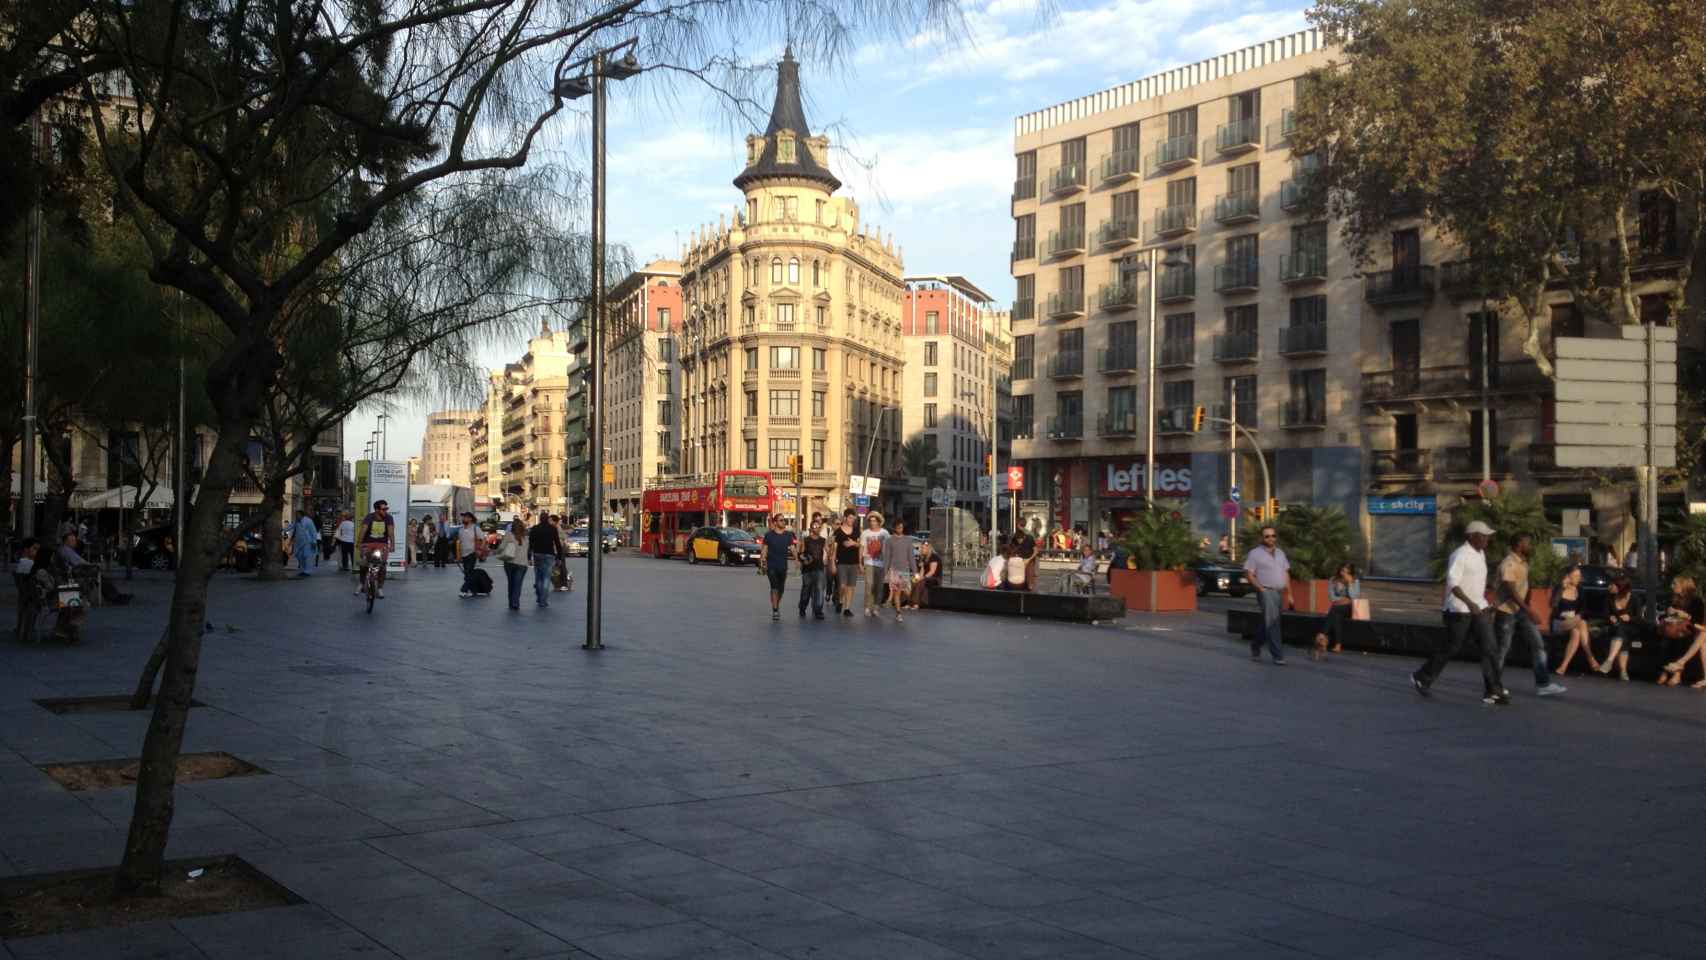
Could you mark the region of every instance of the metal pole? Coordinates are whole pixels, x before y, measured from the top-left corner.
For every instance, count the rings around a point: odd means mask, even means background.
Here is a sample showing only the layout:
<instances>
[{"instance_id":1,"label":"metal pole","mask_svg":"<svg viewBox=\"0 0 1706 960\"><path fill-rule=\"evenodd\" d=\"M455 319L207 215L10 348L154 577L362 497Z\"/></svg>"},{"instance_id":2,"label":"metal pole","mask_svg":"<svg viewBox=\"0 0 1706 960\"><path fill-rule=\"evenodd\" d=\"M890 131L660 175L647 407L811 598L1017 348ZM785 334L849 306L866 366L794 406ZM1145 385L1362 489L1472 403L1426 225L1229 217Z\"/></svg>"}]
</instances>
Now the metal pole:
<instances>
[{"instance_id":1,"label":"metal pole","mask_svg":"<svg viewBox=\"0 0 1706 960\"><path fill-rule=\"evenodd\" d=\"M1232 401L1229 405L1231 414L1229 422L1231 426L1228 432L1229 476L1229 491L1237 487L1237 453L1236 444L1238 427L1237 422L1237 407L1235 391L1232 395ZM1229 522L1229 559L1236 561L1237 553L1238 525L1241 513L1231 518Z\"/></svg>"},{"instance_id":2,"label":"metal pole","mask_svg":"<svg viewBox=\"0 0 1706 960\"><path fill-rule=\"evenodd\" d=\"M1644 512L1642 538L1645 542L1642 561L1649 619L1656 624L1658 620L1659 554L1657 539L1658 494L1657 439L1655 422L1656 404L1656 325L1648 324L1646 330L1646 377L1647 429L1646 433L1647 467L1643 478L1646 507Z\"/></svg>"},{"instance_id":3,"label":"metal pole","mask_svg":"<svg viewBox=\"0 0 1706 960\"><path fill-rule=\"evenodd\" d=\"M1145 496L1147 506L1153 510L1154 504L1155 470L1155 440L1156 418L1155 402L1156 348L1156 328L1158 274L1157 248L1151 247L1147 254L1149 296L1148 301L1148 343L1146 365L1146 436L1145 459L1146 463Z\"/></svg>"},{"instance_id":4,"label":"metal pole","mask_svg":"<svg viewBox=\"0 0 1706 960\"><path fill-rule=\"evenodd\" d=\"M1264 453L1253 435L1244 427L1234 424L1233 428L1236 432L1241 433L1250 444L1255 452L1262 471L1263 478L1264 496L1263 500L1264 506L1273 499L1273 489ZM1272 523L1274 518L1269 517L1267 522Z\"/></svg>"},{"instance_id":5,"label":"metal pole","mask_svg":"<svg viewBox=\"0 0 1706 960\"><path fill-rule=\"evenodd\" d=\"M593 56L590 72L592 91L592 134L591 300L588 339L591 367L587 398L592 415L589 426L592 467L588 485L588 504L594 523L589 531L587 610L584 650L600 650L603 646L601 638L603 454L602 382L603 372L602 324L605 306L605 102L604 53Z\"/></svg>"},{"instance_id":6,"label":"metal pole","mask_svg":"<svg viewBox=\"0 0 1706 960\"><path fill-rule=\"evenodd\" d=\"M1487 302L1484 296L1482 303L1483 308L1480 315L1482 360L1480 372L1481 402L1482 419L1481 424L1481 468L1483 489L1491 480L1491 456L1490 401L1489 397L1492 344L1491 330L1492 326L1487 309Z\"/></svg>"},{"instance_id":7,"label":"metal pole","mask_svg":"<svg viewBox=\"0 0 1706 960\"><path fill-rule=\"evenodd\" d=\"M183 325L183 293L180 289L178 293L177 326L179 338L177 434L177 449L174 456L173 476L174 506L174 566L183 553L184 547L185 512L187 508L188 491L186 457L187 453L187 408L185 348Z\"/></svg>"},{"instance_id":8,"label":"metal pole","mask_svg":"<svg viewBox=\"0 0 1706 960\"><path fill-rule=\"evenodd\" d=\"M39 110L30 117L30 145L33 158L37 161L38 177L27 219L26 262L26 287L24 407L22 419L20 494L19 510L21 515L19 529L23 536L35 534L35 508L37 448L36 407L41 271L41 243L43 223L39 175L40 143L42 128Z\"/></svg>"}]
</instances>

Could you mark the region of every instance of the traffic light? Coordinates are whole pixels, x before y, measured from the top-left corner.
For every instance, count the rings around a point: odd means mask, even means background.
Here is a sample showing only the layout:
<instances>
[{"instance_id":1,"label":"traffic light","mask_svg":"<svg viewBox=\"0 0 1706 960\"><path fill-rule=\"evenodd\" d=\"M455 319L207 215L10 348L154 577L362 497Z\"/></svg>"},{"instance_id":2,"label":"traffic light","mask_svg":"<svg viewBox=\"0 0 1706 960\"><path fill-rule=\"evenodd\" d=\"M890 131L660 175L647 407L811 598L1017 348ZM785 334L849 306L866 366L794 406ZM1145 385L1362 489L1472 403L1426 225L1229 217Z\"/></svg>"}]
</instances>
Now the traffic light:
<instances>
[{"instance_id":1,"label":"traffic light","mask_svg":"<svg viewBox=\"0 0 1706 960\"><path fill-rule=\"evenodd\" d=\"M1202 428L1205 416L1205 406L1198 405L1193 408L1191 427L1192 432L1200 432Z\"/></svg>"},{"instance_id":2,"label":"traffic light","mask_svg":"<svg viewBox=\"0 0 1706 960\"><path fill-rule=\"evenodd\" d=\"M1267 519L1270 521L1277 520L1277 516L1280 509L1279 501L1275 498L1270 498L1267 502Z\"/></svg>"},{"instance_id":3,"label":"traffic light","mask_svg":"<svg viewBox=\"0 0 1706 960\"><path fill-rule=\"evenodd\" d=\"M984 472L987 474L993 474L993 459L992 454L986 454L984 458Z\"/></svg>"},{"instance_id":4,"label":"traffic light","mask_svg":"<svg viewBox=\"0 0 1706 960\"><path fill-rule=\"evenodd\" d=\"M801 484L803 479L803 467L801 455L796 454L789 456L790 481L796 485Z\"/></svg>"},{"instance_id":5,"label":"traffic light","mask_svg":"<svg viewBox=\"0 0 1706 960\"><path fill-rule=\"evenodd\" d=\"M1252 520L1258 523L1266 522L1266 511L1264 505L1258 504L1247 509Z\"/></svg>"}]
</instances>

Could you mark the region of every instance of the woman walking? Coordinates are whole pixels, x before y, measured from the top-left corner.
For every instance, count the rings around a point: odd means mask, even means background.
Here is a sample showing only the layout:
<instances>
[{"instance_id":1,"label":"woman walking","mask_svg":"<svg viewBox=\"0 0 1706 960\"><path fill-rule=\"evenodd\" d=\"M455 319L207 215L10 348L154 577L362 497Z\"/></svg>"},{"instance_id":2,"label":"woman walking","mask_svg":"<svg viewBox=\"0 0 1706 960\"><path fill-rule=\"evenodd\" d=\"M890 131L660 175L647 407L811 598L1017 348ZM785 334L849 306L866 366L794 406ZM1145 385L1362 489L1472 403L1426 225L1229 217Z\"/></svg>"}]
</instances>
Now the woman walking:
<instances>
[{"instance_id":1,"label":"woman walking","mask_svg":"<svg viewBox=\"0 0 1706 960\"><path fill-rule=\"evenodd\" d=\"M435 559L437 553L438 531L437 521L430 517L420 518L416 530L416 560L422 567Z\"/></svg>"},{"instance_id":2,"label":"woman walking","mask_svg":"<svg viewBox=\"0 0 1706 960\"><path fill-rule=\"evenodd\" d=\"M857 528L856 514L849 510L834 529L830 537L832 544L830 574L838 599L837 607L844 618L853 616L852 595L858 583L860 565L860 534Z\"/></svg>"},{"instance_id":3,"label":"woman walking","mask_svg":"<svg viewBox=\"0 0 1706 960\"><path fill-rule=\"evenodd\" d=\"M883 570L887 584L889 605L893 608L897 622L903 622L902 612L911 590L915 568L914 539L905 533L906 527L904 520L897 518L893 525L893 532L883 541L882 552Z\"/></svg>"},{"instance_id":4,"label":"woman walking","mask_svg":"<svg viewBox=\"0 0 1706 960\"><path fill-rule=\"evenodd\" d=\"M497 558L501 561L507 581L507 593L510 610L519 610L522 591L527 571L527 561L526 526L517 518L510 525L503 535L496 552Z\"/></svg>"}]
</instances>

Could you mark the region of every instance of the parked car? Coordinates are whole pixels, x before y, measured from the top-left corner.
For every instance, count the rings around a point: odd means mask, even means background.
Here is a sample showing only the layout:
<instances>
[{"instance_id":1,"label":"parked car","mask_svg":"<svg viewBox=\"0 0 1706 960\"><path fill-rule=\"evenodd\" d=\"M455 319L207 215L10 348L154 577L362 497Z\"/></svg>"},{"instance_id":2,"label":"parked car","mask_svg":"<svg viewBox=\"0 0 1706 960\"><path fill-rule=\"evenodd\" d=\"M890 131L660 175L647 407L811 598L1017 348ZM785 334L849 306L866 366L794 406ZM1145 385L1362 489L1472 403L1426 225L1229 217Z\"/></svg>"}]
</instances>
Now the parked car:
<instances>
[{"instance_id":1,"label":"parked car","mask_svg":"<svg viewBox=\"0 0 1706 960\"><path fill-rule=\"evenodd\" d=\"M172 570L176 567L175 528L171 525L163 525L136 531L131 563L141 569Z\"/></svg>"},{"instance_id":2,"label":"parked car","mask_svg":"<svg viewBox=\"0 0 1706 960\"><path fill-rule=\"evenodd\" d=\"M589 530L583 527L572 530L564 537L567 556L587 556L590 552L590 539Z\"/></svg>"},{"instance_id":3,"label":"parked car","mask_svg":"<svg viewBox=\"0 0 1706 960\"><path fill-rule=\"evenodd\" d=\"M703 527L694 533L688 543L687 556L690 563L714 561L725 565L757 563L761 549L758 541L750 534L740 529L721 527Z\"/></svg>"},{"instance_id":4,"label":"parked car","mask_svg":"<svg viewBox=\"0 0 1706 960\"><path fill-rule=\"evenodd\" d=\"M1217 593L1222 593L1234 598L1241 598L1251 591L1244 569L1231 564L1213 560L1204 560L1197 563L1194 568L1197 579L1197 591L1199 596Z\"/></svg>"}]
</instances>

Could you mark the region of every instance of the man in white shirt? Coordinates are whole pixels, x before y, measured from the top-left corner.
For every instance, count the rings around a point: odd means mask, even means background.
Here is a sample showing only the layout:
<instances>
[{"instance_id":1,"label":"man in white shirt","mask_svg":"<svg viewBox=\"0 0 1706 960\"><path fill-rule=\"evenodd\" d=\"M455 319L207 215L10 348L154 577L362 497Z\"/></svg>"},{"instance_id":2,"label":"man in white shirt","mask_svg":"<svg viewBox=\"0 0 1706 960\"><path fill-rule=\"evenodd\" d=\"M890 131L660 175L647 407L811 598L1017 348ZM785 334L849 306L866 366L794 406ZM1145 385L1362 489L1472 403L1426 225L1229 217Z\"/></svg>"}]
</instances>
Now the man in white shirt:
<instances>
[{"instance_id":1,"label":"man in white shirt","mask_svg":"<svg viewBox=\"0 0 1706 960\"><path fill-rule=\"evenodd\" d=\"M1442 613L1448 639L1410 679L1417 692L1425 696L1447 663L1454 658L1472 631L1480 645L1484 690L1483 703L1491 705L1510 705L1510 697L1502 682L1500 663L1492 629L1492 606L1486 600L1488 572L1485 551L1494 530L1483 522L1474 520L1466 528L1467 541L1451 553L1447 565Z\"/></svg>"},{"instance_id":2,"label":"man in white shirt","mask_svg":"<svg viewBox=\"0 0 1706 960\"><path fill-rule=\"evenodd\" d=\"M352 514L344 512L334 534L340 559L340 572L349 572L353 565L353 554L355 539L355 526Z\"/></svg>"},{"instance_id":3,"label":"man in white shirt","mask_svg":"<svg viewBox=\"0 0 1706 960\"><path fill-rule=\"evenodd\" d=\"M883 547L889 533L883 528L884 519L878 511L871 511L866 516L867 528L861 535L862 564L866 578L866 595L865 612L867 616L875 616L877 607L882 606L884 599L883 586L884 574Z\"/></svg>"}]
</instances>

